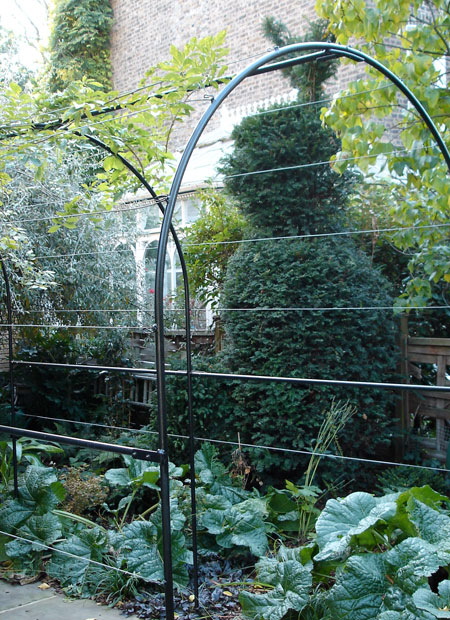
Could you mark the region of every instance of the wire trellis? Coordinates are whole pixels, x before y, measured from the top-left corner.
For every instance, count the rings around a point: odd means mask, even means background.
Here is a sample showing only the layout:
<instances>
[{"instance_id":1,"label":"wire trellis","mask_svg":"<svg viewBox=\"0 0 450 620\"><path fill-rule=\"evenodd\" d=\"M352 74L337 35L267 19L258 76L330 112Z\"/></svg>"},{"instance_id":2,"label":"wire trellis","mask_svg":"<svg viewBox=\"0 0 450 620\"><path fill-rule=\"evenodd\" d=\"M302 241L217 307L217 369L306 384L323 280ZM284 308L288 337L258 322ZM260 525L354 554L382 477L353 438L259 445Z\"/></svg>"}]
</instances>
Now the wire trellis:
<instances>
[{"instance_id":1,"label":"wire trellis","mask_svg":"<svg viewBox=\"0 0 450 620\"><path fill-rule=\"evenodd\" d=\"M26 429L16 427L14 370L22 364L104 372L111 370L127 372L131 376L139 372L155 382L158 409L158 452L132 448L137 458L160 463L161 498L166 616L169 620L174 618L170 520L170 504L168 462L168 438L188 439L190 448L192 533L193 541L195 596L198 600L198 575L196 539L195 466L193 455L195 441L204 441L254 450L280 451L287 454L353 461L381 466L405 466L405 464L386 460L376 460L297 449L237 442L213 438L198 437L194 430L192 381L208 378L221 378L225 380L288 383L295 385L323 385L358 388L397 390L449 391L448 387L425 386L326 379L316 379L202 372L193 370L190 345L189 296L186 282L187 272L182 272L185 283L185 302L187 365L185 372L166 369L164 321L166 312L180 312L179 308L164 308L164 266L168 237L171 231L177 243L177 237L171 223L184 172L197 142L208 122L219 106L240 82L250 76L314 60L344 57L365 62L381 72L406 95L421 115L435 139L446 161L450 166L450 156L432 120L411 92L388 70L362 52L331 43L298 43L281 50L277 49L254 62L224 87L206 110L185 151L176 172L170 193L167 197L157 197L131 164L127 166L152 194L153 205L164 202L165 213L162 222L156 261L155 292L155 325L148 330L155 333L156 352L156 368L109 368L93 365L18 361L13 358L12 331L21 328L68 329L142 330L142 326L92 325L72 325L65 323L38 324L16 323L12 320L9 282L3 265L3 272L8 294L8 319L0 327L8 329L9 340L11 391L11 427L1 426L1 430L9 432L15 437L25 436L45 439L92 449L128 454L131 448ZM166 375L185 377L187 384L187 398L189 421L189 435L168 434L166 400ZM299 307L222 308L222 312L268 312L393 311L395 307ZM63 221L68 218L73 221L81 217L96 218L101 215L145 209L152 203L148 202L118 209L65 214L46 217L21 219L20 225L42 221ZM237 174L224 178L230 178L302 169L335 163L330 160ZM310 54L271 65L267 64L287 54L307 52L313 50ZM114 425L98 425L60 418L65 423L82 423L94 428L113 430ZM381 154L384 158L411 153L402 149ZM448 469L406 464L406 466L448 473ZM375 154L340 159L353 162L369 158L375 159ZM367 234L367 231L342 231L325 235L358 234ZM128 310L121 308L117 312L138 312L135 308ZM435 306L433 310L447 310L448 306ZM18 140L15 147L20 148L26 145ZM81 308L80 313L97 311ZM447 224L435 224L434 228L439 229ZM57 548L48 545L49 550L57 552ZM129 575L141 577L127 571L120 571ZM23 541L39 544L24 537ZM60 312L78 312L68 309ZM112 568L98 562L101 567ZM242 243L256 240L241 240ZM44 141L53 136L46 136Z\"/></svg>"}]
</instances>

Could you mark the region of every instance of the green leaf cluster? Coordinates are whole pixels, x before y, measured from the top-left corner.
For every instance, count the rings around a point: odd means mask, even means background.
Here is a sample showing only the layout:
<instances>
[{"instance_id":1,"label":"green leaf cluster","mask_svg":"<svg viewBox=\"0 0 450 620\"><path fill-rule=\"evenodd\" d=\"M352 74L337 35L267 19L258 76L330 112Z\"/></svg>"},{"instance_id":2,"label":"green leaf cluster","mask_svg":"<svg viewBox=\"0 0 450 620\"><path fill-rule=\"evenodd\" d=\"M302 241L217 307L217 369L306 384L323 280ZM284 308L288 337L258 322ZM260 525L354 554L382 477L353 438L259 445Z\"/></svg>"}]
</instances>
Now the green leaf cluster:
<instances>
[{"instance_id":1,"label":"green leaf cluster","mask_svg":"<svg viewBox=\"0 0 450 620\"><path fill-rule=\"evenodd\" d=\"M409 254L407 283L399 301L400 305L421 306L429 303L438 285L447 289L450 282L447 227L432 228L448 222L449 212L450 177L445 162L430 133L416 110L384 76L370 67L366 67L366 77L349 84L342 96L334 100L329 110L323 110L323 120L342 138L342 148L336 160L336 169L343 170L349 165L343 160L364 155L357 163L365 172L378 156L393 176L396 199L389 208L392 225L409 229L390 235L390 239L400 250ZM380 0L345 3L335 0L318 1L316 8L320 16L329 20L329 27L339 43L345 44L356 37L356 45L382 63L407 85L432 117L445 143L449 144L450 92L448 86L448 71L450 20L449 4L444 0L434 0L427 2L401 0L395 4ZM388 135L387 130L393 123L396 131Z\"/></svg>"},{"instance_id":2,"label":"green leaf cluster","mask_svg":"<svg viewBox=\"0 0 450 620\"><path fill-rule=\"evenodd\" d=\"M450 562L449 534L450 530L449 499L427 487L416 487L404 492L376 498L366 493L354 493L341 500L329 500L317 522L315 544L287 550L282 546L275 557L265 558L257 564L257 580L267 591L262 594L242 592L240 598L245 616L257 620L279 620L292 611L299 613L298 618L320 617L326 620L345 617L351 620L430 620L434 618L450 618L448 603L449 581L438 576L448 570Z\"/></svg>"},{"instance_id":3,"label":"green leaf cluster","mask_svg":"<svg viewBox=\"0 0 450 620\"><path fill-rule=\"evenodd\" d=\"M384 308L392 306L392 299L386 279L373 267L369 258L355 246L352 240L318 238L303 240L285 240L248 244L240 248L230 260L224 294L224 307L243 309L243 312L224 311L227 363L233 372L254 374L349 380L387 381L395 371L395 326L391 313ZM242 441L247 443L307 450L311 449L332 399L350 402L357 411L350 424L342 431L338 444L332 443L328 449L338 455L340 449L347 455L372 455L377 448L389 446L392 435L392 398L385 391L348 389L335 386L300 386L252 383L236 387L232 395L238 406L233 410L230 426L239 430ZM286 473L296 471L301 461L292 456L260 451L255 457L255 465L262 470L268 470L275 465ZM283 308L324 308L335 308L329 312L321 310L287 310ZM377 428L377 442L373 435L373 427ZM358 311L358 307L369 307L373 309ZM340 311L339 307L356 309ZM324 463L319 472L324 473Z\"/></svg>"},{"instance_id":4,"label":"green leaf cluster","mask_svg":"<svg viewBox=\"0 0 450 620\"><path fill-rule=\"evenodd\" d=\"M48 86L52 92L64 90L71 82L87 78L97 81L102 89L109 89L111 85L110 34L113 22L113 12L111 7L110 0L84 0L80 2L76 0L57 0L53 8L49 48L50 53L48 73Z\"/></svg>"}]
</instances>

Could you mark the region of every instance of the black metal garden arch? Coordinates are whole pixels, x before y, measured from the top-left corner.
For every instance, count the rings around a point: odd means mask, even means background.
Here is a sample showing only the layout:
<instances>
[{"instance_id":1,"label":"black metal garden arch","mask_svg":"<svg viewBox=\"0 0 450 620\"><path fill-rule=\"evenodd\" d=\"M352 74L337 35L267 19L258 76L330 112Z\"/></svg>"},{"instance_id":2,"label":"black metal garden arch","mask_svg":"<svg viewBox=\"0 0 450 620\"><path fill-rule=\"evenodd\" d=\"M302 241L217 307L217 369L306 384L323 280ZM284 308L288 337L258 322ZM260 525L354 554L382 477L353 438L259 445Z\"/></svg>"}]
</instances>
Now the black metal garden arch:
<instances>
[{"instance_id":1,"label":"black metal garden arch","mask_svg":"<svg viewBox=\"0 0 450 620\"><path fill-rule=\"evenodd\" d=\"M13 443L18 436L28 436L131 455L136 458L159 462L161 472L161 502L163 525L163 550L166 610L166 620L174 620L173 585L171 545L168 464L168 443L166 393L166 374L182 374L187 377L189 424L194 569L194 584L196 599L198 595L196 537L195 471L193 458L195 446L192 377L217 377L249 381L270 381L297 384L320 384L389 389L411 390L416 387L409 384L381 383L319 379L241 375L193 371L190 343L189 288L186 267L181 246L172 223L173 214L184 174L198 140L215 112L232 91L246 78L313 61L319 62L341 57L368 64L388 78L407 98L416 109L431 132L450 170L450 154L429 114L407 86L382 64L361 51L332 43L309 42L295 44L276 49L257 60L232 79L217 96L199 122L188 143L176 171L166 206L164 206L165 199L157 196L142 174L120 155L114 154L139 180L164 213L158 247L156 266L155 297L156 379L157 383L159 436L159 450L153 451L133 448L22 429L15 426L14 397L14 365L20 363L13 359L12 314L9 278L3 261L2 270L7 292L11 394L11 426L0 426L0 431L13 435ZM165 369L163 288L164 283L165 257L169 234L173 236L181 264L184 284L187 361L186 371L171 371ZM83 369L103 370L132 372L136 369L82 365ZM93 136L86 135L87 140L110 152L109 147ZM424 386L423 391L450 391L450 387ZM292 57L288 60L272 63L280 57L309 51L313 53ZM15 485L17 489L17 462L14 457ZM67 368L79 368L79 365L58 364ZM34 362L44 366L54 364ZM36 129L49 129L47 125ZM155 371L145 370L151 375Z\"/></svg>"}]
</instances>

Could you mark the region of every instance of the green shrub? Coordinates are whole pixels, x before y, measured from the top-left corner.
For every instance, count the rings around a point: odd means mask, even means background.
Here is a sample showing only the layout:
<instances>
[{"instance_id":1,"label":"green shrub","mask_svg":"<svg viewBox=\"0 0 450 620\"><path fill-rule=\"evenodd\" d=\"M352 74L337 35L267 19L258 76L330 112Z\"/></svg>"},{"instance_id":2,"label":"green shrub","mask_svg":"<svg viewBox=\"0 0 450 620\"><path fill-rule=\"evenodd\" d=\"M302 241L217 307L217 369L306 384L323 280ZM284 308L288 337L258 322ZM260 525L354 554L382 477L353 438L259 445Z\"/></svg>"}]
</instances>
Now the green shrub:
<instances>
[{"instance_id":1,"label":"green shrub","mask_svg":"<svg viewBox=\"0 0 450 620\"><path fill-rule=\"evenodd\" d=\"M390 378L395 368L395 333L393 319L386 310L313 312L309 311L263 311L225 312L227 339L226 355L232 371L238 373L347 380L384 381ZM330 238L314 240L296 240L249 244L239 250L230 261L225 291L225 306L229 308L288 307L329 307L392 306L392 301L386 282L379 272L373 269L367 256L357 249L351 240ZM326 386L299 386L249 382L238 387L233 394L240 406L228 424L239 429L244 442L298 449L310 449L332 399L347 400L356 407L358 412L340 442L343 452L357 456L372 454L378 446L390 443L392 395L385 391ZM260 457L259 466L263 468L279 465L285 470L292 467L292 456L270 453Z\"/></svg>"},{"instance_id":2,"label":"green shrub","mask_svg":"<svg viewBox=\"0 0 450 620\"><path fill-rule=\"evenodd\" d=\"M339 148L339 142L331 130L323 128L316 109L296 107L278 105L275 112L245 118L240 125L233 130L234 150L224 161L221 170L228 178L225 185L230 194L238 200L243 213L260 233L278 236L330 232L330 221L335 231L340 229L347 196L354 177L348 172L340 176L328 165L314 166L302 169L291 169L247 176L233 176L239 174L329 161Z\"/></svg>"},{"instance_id":3,"label":"green shrub","mask_svg":"<svg viewBox=\"0 0 450 620\"><path fill-rule=\"evenodd\" d=\"M349 236L332 234L343 231L348 224L347 200L356 178L351 172L340 176L327 163L341 147L336 136L321 125L317 106L308 105L308 84L297 84L291 75L295 87L300 88L299 105L278 106L277 110L247 118L233 131L234 149L223 161L221 171L225 176L226 188L252 223L255 237L272 237L314 235L310 238L251 242L242 245L229 261L222 302L226 339L225 361L234 373L378 382L391 380L395 367L395 329L391 311L382 308L394 305L388 282ZM348 456L365 456L388 446L392 432L393 397L389 392L360 388L307 385L301 387L284 384L248 382L237 387L232 396L239 405L229 420L230 426L239 431L243 442L309 451L333 399L350 402L358 411L340 442L342 450ZM286 475L303 462L282 451L258 454L258 468L266 471L276 466ZM292 311L285 308L330 308L330 311ZM372 310L335 310L341 308L376 307ZM244 173L273 170L248 176ZM332 451L341 449L335 444Z\"/></svg>"}]
</instances>

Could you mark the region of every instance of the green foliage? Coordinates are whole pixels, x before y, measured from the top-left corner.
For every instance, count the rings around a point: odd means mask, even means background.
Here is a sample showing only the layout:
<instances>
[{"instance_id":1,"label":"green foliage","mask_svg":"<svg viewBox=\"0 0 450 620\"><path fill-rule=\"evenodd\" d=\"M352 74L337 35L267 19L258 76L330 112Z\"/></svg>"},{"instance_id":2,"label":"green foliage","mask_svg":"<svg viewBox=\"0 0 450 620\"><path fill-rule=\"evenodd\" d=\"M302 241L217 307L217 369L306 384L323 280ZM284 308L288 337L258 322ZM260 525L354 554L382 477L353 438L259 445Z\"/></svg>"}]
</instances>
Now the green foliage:
<instances>
[{"instance_id":1,"label":"green foliage","mask_svg":"<svg viewBox=\"0 0 450 620\"><path fill-rule=\"evenodd\" d=\"M308 602L312 579L310 570L303 565L300 557L294 550L280 547L276 558L262 558L256 565L259 580L267 587L267 585L274 587L267 594L257 594L243 591L240 595L239 599L247 617L258 619L277 620L284 618L289 611L301 612Z\"/></svg>"},{"instance_id":2,"label":"green foliage","mask_svg":"<svg viewBox=\"0 0 450 620\"><path fill-rule=\"evenodd\" d=\"M324 62L309 62L285 69L281 72L289 79L293 88L299 89L300 100L307 102L314 102L323 98L325 81L335 76L338 64L336 60ZM281 47L299 42L318 41L334 42L334 36L330 34L327 20L318 20L309 24L309 29L304 37L296 37L292 35L284 24L271 17L266 17L263 23L263 33L274 45Z\"/></svg>"},{"instance_id":3,"label":"green foliage","mask_svg":"<svg viewBox=\"0 0 450 620\"><path fill-rule=\"evenodd\" d=\"M272 493L267 496L243 490L236 486L213 446L206 444L196 455L200 552L206 554L219 550L224 554L239 554L248 560L249 553L257 557L255 589L239 595L245 616L254 620L280 620L295 611L299 618L331 620L335 618L393 620L425 620L448 617L448 580L437 577L450 567L450 499L425 486L377 498L367 493L354 493L345 498L328 501L317 521L315 541L295 548L277 544L273 553L269 552L269 536L279 538L280 534L271 521L269 512ZM159 591L163 581L161 508L137 516L118 530L110 525L109 529L56 508L64 499L63 489L53 469L29 466L21 478L18 498L8 497L0 507L0 530L13 535L0 537L0 558L17 571L38 572L43 569L73 595L89 596L102 594L115 601L128 593L134 595L143 588ZM184 469L171 465L172 477L170 495L174 580L183 591L188 583L188 567L192 562L189 537L185 535L191 510L188 483L183 483ZM127 472L133 474L139 469L138 462L127 459ZM117 471L108 477L116 484Z\"/></svg>"},{"instance_id":4,"label":"green foliage","mask_svg":"<svg viewBox=\"0 0 450 620\"><path fill-rule=\"evenodd\" d=\"M106 384L110 386L111 398L94 393L94 385L98 377L98 371L79 369L67 372L57 368L33 366L22 366L15 377L29 389L22 394L21 407L25 414L38 415L55 418L75 419L81 421L102 421L107 415L109 422L120 422L123 417L128 415L128 410L124 402L124 390L132 381L128 374L115 374L106 378ZM75 330L56 330L52 332L26 328L24 335L24 339L17 351L17 357L22 360L69 364L98 363L106 365L126 366L130 364L130 360L124 356L125 341L123 336L110 332L93 338L76 336Z\"/></svg>"},{"instance_id":5,"label":"green foliage","mask_svg":"<svg viewBox=\"0 0 450 620\"><path fill-rule=\"evenodd\" d=\"M239 210L225 194L216 190L212 186L198 193L201 202L199 218L184 230L185 236L183 244L184 254L188 269L190 286L193 296L205 303L210 303L213 308L218 304L224 281L227 263L231 255L235 252L237 245L231 242L245 238L246 222Z\"/></svg>"},{"instance_id":6,"label":"green foliage","mask_svg":"<svg viewBox=\"0 0 450 620\"><path fill-rule=\"evenodd\" d=\"M225 36L223 32L215 36L191 40L182 51L172 46L170 58L149 69L137 92L120 96L114 91L100 90L97 82L87 79L79 81L71 79L63 92L51 93L40 87L29 93L13 81L3 90L0 118L0 138L2 142L2 155L0 159L0 186L3 228L0 233L0 252L10 261L19 280L28 287L33 283L42 288L54 282L54 273L37 261L35 247L40 236L17 226L17 217L35 211L38 202L37 217L42 213L39 206L44 205L43 217L56 216L48 231L58 234L58 240L64 247L65 239L61 233L76 229L82 221L98 228L95 243L100 244L98 231L103 219L97 213L109 211L120 197L141 187L140 182L129 171L120 158L126 158L158 192L164 191L172 176L175 160L168 147L173 130L188 117L193 109L189 102L195 90L207 84L216 88L226 69L221 63L226 51L223 46ZM86 143L86 134L104 143L110 151L101 153ZM76 260L64 283L69 286L70 279L79 281ZM59 189L47 196L44 185L50 182ZM90 162L84 178L80 173L81 161ZM108 277L95 270L100 282L108 282ZM82 12L86 3L70 3ZM112 111L103 114L105 107ZM40 137L36 143L37 129ZM122 114L114 113L119 108ZM76 297L76 286L72 290Z\"/></svg>"},{"instance_id":7,"label":"green foliage","mask_svg":"<svg viewBox=\"0 0 450 620\"><path fill-rule=\"evenodd\" d=\"M448 499L426 486L379 498L364 493L354 493L341 500L329 500L317 522L317 536L315 544L287 550L282 546L275 557L262 559L257 565L257 581L267 584L264 594L241 593L240 598L245 616L254 620L278 620L290 611L301 612L300 618L322 618L326 620L345 617L351 620L384 620L448 618L448 579L439 583L439 594L433 593L430 579L437 575L440 568L447 570L450 563ZM282 615L277 614L278 609L284 610Z\"/></svg>"},{"instance_id":8,"label":"green foliage","mask_svg":"<svg viewBox=\"0 0 450 620\"><path fill-rule=\"evenodd\" d=\"M355 308L392 306L392 301L386 281L372 266L368 257L356 248L352 240L330 239L291 240L249 244L239 249L230 261L224 297L225 307L262 310L224 313L227 335L227 360L232 371L253 374L372 381L387 380L395 368L395 331L391 315L385 310L357 311L287 311L282 308L346 307ZM233 395L240 407L235 410L229 424L239 430L243 442L299 449L311 449L333 397L342 401L348 400L357 410L351 425L347 426L339 441L344 454L369 454L382 445L389 445L392 430L390 416L391 396L385 392L352 389L329 386L300 386L248 383L238 387ZM257 459L257 468L266 469L276 464L286 474L297 466L292 457L273 452L269 455L260 453ZM329 449L340 450L333 442ZM281 308L269 312L263 308ZM282 426L273 422L282 418ZM376 441L373 435L374 426L377 430Z\"/></svg>"},{"instance_id":9,"label":"green foliage","mask_svg":"<svg viewBox=\"0 0 450 620\"><path fill-rule=\"evenodd\" d=\"M113 22L113 12L109 0L56 0L53 11L49 47L50 53L48 83L52 92L63 90L73 81L89 78L98 82L100 87L107 89L111 87L110 34Z\"/></svg>"},{"instance_id":10,"label":"green foliage","mask_svg":"<svg viewBox=\"0 0 450 620\"><path fill-rule=\"evenodd\" d=\"M233 198L237 199L243 213L260 234L280 236L327 232L332 228L337 231L342 227L343 210L350 188L351 174L338 175L327 164L300 169L296 167L329 160L339 148L339 143L333 132L323 128L317 112L309 108L293 108L276 105L277 111L245 118L233 131L234 151L224 159L221 169L226 178L226 187ZM253 172L284 168L289 169L259 174L245 174Z\"/></svg>"},{"instance_id":11,"label":"green foliage","mask_svg":"<svg viewBox=\"0 0 450 620\"><path fill-rule=\"evenodd\" d=\"M21 437L15 440L17 465L19 466L24 462L37 466L43 466L41 459L43 455L50 456L56 454L60 454L64 452L61 447L50 444L43 444L37 440ZM13 478L13 441L0 441L0 493L6 491Z\"/></svg>"},{"instance_id":12,"label":"green foliage","mask_svg":"<svg viewBox=\"0 0 450 620\"><path fill-rule=\"evenodd\" d=\"M358 161L363 170L375 162L377 156L397 151L386 156L386 166L396 179L395 189L398 199L389 206L393 225L410 228L392 235L392 241L401 250L411 254L408 261L409 277L398 304L403 306L426 305L432 298L434 288L439 284L448 290L449 274L449 248L447 228L433 228L428 226L448 222L449 210L450 179L446 165L430 134L413 106L407 105L394 86L372 68L366 67L366 77L350 84L343 94L353 96L336 99L329 110L324 110L323 117L326 124L334 129L342 140L342 148L336 163L336 169L344 170L349 163L342 160L363 154L372 156ZM358 46L378 60L396 74L412 91L434 119L444 140L448 145L450 98L446 74L449 54L448 41L450 26L449 4L444 0L435 0L426 2L402 0L394 5L383 0L368 2L361 0L347 4L334 0L319 1L316 6L319 15L329 20L330 28L338 43L347 44L350 38L356 38ZM400 113L399 138L407 153L399 153L399 144L387 135L385 128L390 124L379 121L392 113Z\"/></svg>"},{"instance_id":13,"label":"green foliage","mask_svg":"<svg viewBox=\"0 0 450 620\"><path fill-rule=\"evenodd\" d=\"M344 231L348 224L347 203L355 178L350 172L338 175L327 163L340 148L339 139L321 124L318 110L311 106L289 106L284 109L248 117L234 131L234 151L224 159L222 167L227 188L253 226L255 238L312 235L307 239L288 239L248 243L240 247L229 261L222 302L226 337L226 361L233 372L266 375L349 380L382 381L388 380L395 368L394 344L395 334L391 313L382 308L393 304L388 283L350 236L332 234ZM390 444L392 399L385 393L343 389L335 386L299 386L256 383L248 383L236 389L234 396L239 405L232 419L244 442L305 450L312 449L325 413L330 409L333 398L351 403L358 411L341 441L344 454L366 455ZM285 472L296 471L300 461L279 453L257 455L257 468L264 470L275 465ZM308 75L302 74L299 99L305 98L309 87ZM330 74L325 72L309 76L320 81ZM328 448L335 452L341 450L334 440ZM376 308L369 311L357 311L359 307ZM373 436L374 426L378 430L375 443ZM313 308L331 308L328 312Z\"/></svg>"}]
</instances>

